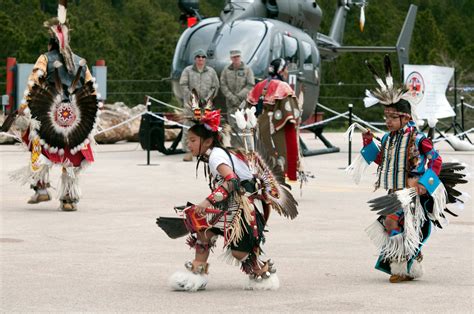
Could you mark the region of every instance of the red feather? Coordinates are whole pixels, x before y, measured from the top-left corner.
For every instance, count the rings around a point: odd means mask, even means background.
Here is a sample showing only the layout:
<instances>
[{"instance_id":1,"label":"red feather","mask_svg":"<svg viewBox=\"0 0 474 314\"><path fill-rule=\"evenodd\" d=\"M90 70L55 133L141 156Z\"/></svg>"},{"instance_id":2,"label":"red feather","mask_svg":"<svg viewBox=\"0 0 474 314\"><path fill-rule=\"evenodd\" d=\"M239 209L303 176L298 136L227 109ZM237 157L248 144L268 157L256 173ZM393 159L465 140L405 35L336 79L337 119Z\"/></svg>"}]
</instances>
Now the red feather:
<instances>
[{"instance_id":1,"label":"red feather","mask_svg":"<svg viewBox=\"0 0 474 314\"><path fill-rule=\"evenodd\" d=\"M201 122L211 130L215 132L218 131L220 123L221 114L220 113L220 109L208 112L202 117Z\"/></svg>"}]
</instances>

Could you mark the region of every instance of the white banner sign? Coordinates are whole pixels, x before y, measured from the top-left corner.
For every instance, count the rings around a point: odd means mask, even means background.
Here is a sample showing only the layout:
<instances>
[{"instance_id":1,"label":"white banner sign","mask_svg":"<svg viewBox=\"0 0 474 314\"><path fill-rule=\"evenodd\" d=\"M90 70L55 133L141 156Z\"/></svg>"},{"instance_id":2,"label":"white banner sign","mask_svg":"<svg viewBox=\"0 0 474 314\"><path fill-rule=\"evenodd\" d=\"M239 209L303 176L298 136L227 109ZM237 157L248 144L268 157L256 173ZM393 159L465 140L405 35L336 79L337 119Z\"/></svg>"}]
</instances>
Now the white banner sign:
<instances>
[{"instance_id":1,"label":"white banner sign","mask_svg":"<svg viewBox=\"0 0 474 314\"><path fill-rule=\"evenodd\" d=\"M455 114L445 95L449 83L454 72L454 68L426 65L412 65L404 64L404 79L405 83L409 89L411 97L410 101L415 104L417 114L420 119L427 119L434 118L438 119L455 116Z\"/></svg>"}]
</instances>

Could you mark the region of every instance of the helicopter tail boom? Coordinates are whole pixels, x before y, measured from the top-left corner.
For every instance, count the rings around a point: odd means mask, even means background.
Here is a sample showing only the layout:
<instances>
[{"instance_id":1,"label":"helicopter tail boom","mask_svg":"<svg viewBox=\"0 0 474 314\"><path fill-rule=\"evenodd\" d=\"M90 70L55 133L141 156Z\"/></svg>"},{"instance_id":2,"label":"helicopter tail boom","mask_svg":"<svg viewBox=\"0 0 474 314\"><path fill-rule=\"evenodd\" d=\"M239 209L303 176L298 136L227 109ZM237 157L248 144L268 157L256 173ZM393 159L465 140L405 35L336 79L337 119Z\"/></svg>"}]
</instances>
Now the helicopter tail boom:
<instances>
[{"instance_id":1,"label":"helicopter tail boom","mask_svg":"<svg viewBox=\"0 0 474 314\"><path fill-rule=\"evenodd\" d=\"M332 45L330 44L327 36L318 33L318 45L321 50L323 59L333 59L338 53L347 52L397 52L400 69L403 69L403 65L409 63L409 49L417 12L417 6L412 4L410 7L406 17L401 31L397 41L396 46L344 46Z\"/></svg>"},{"instance_id":2,"label":"helicopter tail boom","mask_svg":"<svg viewBox=\"0 0 474 314\"><path fill-rule=\"evenodd\" d=\"M349 9L349 7L343 2L345 1L340 1L337 10L333 19L328 37L334 42L340 44L338 45L342 44L346 19Z\"/></svg>"}]
</instances>

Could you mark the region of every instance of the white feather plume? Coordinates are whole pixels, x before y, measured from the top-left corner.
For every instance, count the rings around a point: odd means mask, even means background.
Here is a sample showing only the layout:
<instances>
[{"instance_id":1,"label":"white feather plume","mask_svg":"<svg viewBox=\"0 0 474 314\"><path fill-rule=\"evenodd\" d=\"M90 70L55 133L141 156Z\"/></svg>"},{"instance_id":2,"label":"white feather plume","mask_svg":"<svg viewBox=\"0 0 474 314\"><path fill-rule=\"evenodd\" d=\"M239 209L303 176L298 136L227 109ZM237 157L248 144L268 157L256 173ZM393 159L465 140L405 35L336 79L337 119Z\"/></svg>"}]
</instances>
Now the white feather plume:
<instances>
[{"instance_id":1,"label":"white feather plume","mask_svg":"<svg viewBox=\"0 0 474 314\"><path fill-rule=\"evenodd\" d=\"M391 75L391 74L387 76L386 79L386 83L387 87L389 90L393 88L393 77Z\"/></svg>"},{"instance_id":2,"label":"white feather plume","mask_svg":"<svg viewBox=\"0 0 474 314\"><path fill-rule=\"evenodd\" d=\"M59 4L58 7L58 19L61 24L64 24L66 21L66 15L67 11L66 7L61 4Z\"/></svg>"},{"instance_id":3,"label":"white feather plume","mask_svg":"<svg viewBox=\"0 0 474 314\"><path fill-rule=\"evenodd\" d=\"M244 114L244 110L242 109L243 110L238 110L234 113L234 117L236 121L236 123L239 128L239 129L244 130L246 127L247 122L246 122Z\"/></svg>"},{"instance_id":4,"label":"white feather plume","mask_svg":"<svg viewBox=\"0 0 474 314\"><path fill-rule=\"evenodd\" d=\"M369 90L366 90L366 96L363 101L364 101L364 105L367 109L368 108L380 102L380 100L373 95Z\"/></svg>"},{"instance_id":5,"label":"white feather plume","mask_svg":"<svg viewBox=\"0 0 474 314\"><path fill-rule=\"evenodd\" d=\"M250 129L255 128L257 124L257 118L255 114L256 110L254 106L250 107L252 108L247 108L245 112L247 117L247 127Z\"/></svg>"}]
</instances>

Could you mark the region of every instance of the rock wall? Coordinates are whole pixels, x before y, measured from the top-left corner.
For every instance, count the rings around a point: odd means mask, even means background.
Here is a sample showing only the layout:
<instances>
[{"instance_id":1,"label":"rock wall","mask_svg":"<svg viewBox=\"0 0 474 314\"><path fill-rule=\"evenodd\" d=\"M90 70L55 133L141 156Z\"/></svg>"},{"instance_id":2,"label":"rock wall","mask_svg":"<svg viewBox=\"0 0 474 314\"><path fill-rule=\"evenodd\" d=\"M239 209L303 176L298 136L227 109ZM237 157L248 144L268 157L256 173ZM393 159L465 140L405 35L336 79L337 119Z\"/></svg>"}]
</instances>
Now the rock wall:
<instances>
[{"instance_id":1,"label":"rock wall","mask_svg":"<svg viewBox=\"0 0 474 314\"><path fill-rule=\"evenodd\" d=\"M99 125L98 132L110 128L139 114L145 111L146 107L141 104L131 108L127 107L124 103L118 102L114 104L105 104L99 115L100 120ZM95 140L101 144L109 144L121 141L126 141L137 142L141 118L139 117L121 126L96 135Z\"/></svg>"}]
</instances>

